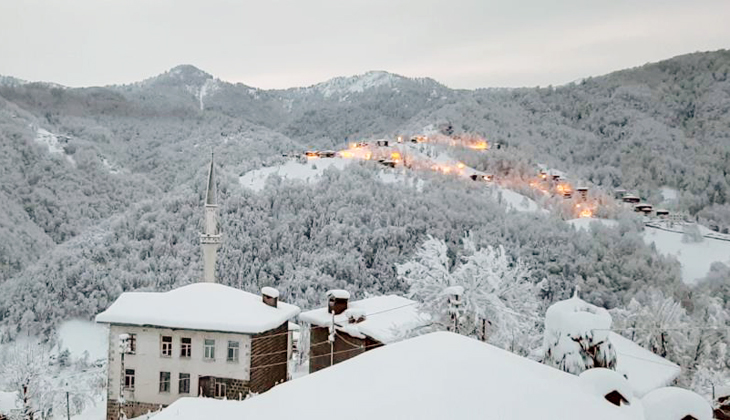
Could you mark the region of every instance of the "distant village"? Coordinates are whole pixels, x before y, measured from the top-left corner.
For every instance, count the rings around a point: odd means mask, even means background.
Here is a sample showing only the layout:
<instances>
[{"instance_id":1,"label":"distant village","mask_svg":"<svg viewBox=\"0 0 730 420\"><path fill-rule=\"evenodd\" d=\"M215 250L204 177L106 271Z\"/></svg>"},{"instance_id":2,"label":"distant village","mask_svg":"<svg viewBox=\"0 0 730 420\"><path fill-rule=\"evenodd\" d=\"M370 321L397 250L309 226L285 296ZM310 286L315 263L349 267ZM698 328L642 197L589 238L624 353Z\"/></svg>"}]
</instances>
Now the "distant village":
<instances>
[{"instance_id":1,"label":"distant village","mask_svg":"<svg viewBox=\"0 0 730 420\"><path fill-rule=\"evenodd\" d=\"M558 197L573 205L566 214L571 217L588 218L596 217L601 206L615 206L631 210L644 216L644 223L649 227L681 232L684 225L690 222L689 214L656 207L642 200L639 195L620 188L609 193L594 191L584 182L571 181L565 172L540 164L536 169L536 175L524 185L514 185L514 180L501 179L498 175L473 169L460 162L438 156L430 156L418 145L432 145L463 148L483 152L493 149L500 150L507 146L501 143L491 144L477 135L448 136L440 134L428 135L419 134L408 136L396 136L394 140L386 139L352 142L346 150L310 150L285 154L282 156L295 159L303 163L314 162L318 159L330 159L337 158L373 161L387 168L406 168L414 170L425 170L448 175L453 175L488 184L501 183L510 187L529 187L539 196ZM717 239L730 241L727 228L712 224L706 236Z\"/></svg>"},{"instance_id":2,"label":"distant village","mask_svg":"<svg viewBox=\"0 0 730 420\"><path fill-rule=\"evenodd\" d=\"M264 286L258 295L220 284L216 277L217 250L223 244L218 218L214 163L210 162L204 208L204 232L200 236L204 265L202 280L167 292L126 292L96 317L96 321L109 327L106 419L110 420L154 416L157 420L225 418L312 419L335 414L358 419L442 419L446 418L700 420L713 419L713 407L698 394L674 386L681 367L645 349L611 329L611 317L606 310L582 301L577 290L572 298L552 304L544 319L546 351L526 358L487 344L488 320L481 320L484 329L480 340L461 336L458 317L463 289L455 285L442 291L452 321L446 330L424 333L432 320L419 311L419 302L398 295L370 296L355 300L347 290L329 290L323 298L324 306L305 310L282 301L276 288ZM561 175L541 168L538 188L560 189ZM301 352L309 352L304 372L294 369ZM355 145L343 153L368 153L369 145ZM616 198L634 206L639 198L623 193ZM588 188L576 188L579 198L587 200ZM318 158L327 158L330 154L318 152ZM657 217L668 217L663 212L655 211ZM402 157L389 155L396 163ZM566 198L570 190L562 188Z\"/></svg>"}]
</instances>

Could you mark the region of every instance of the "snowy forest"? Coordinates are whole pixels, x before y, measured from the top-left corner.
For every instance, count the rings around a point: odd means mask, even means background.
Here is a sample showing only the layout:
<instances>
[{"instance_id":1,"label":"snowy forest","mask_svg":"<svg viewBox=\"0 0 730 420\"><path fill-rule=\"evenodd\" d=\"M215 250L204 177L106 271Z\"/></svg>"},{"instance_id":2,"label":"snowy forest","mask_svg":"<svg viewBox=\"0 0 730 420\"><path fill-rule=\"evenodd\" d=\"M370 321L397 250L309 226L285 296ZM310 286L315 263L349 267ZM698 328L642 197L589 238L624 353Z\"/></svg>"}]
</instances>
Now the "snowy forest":
<instances>
[{"instance_id":1,"label":"snowy forest","mask_svg":"<svg viewBox=\"0 0 730 420\"><path fill-rule=\"evenodd\" d=\"M283 300L309 309L322 305L328 289L346 289L356 298L395 292L425 302L424 311L441 312L433 297L434 289L463 285L471 313L490 320L489 342L527 356L541 346L546 307L580 290L581 299L608 310L622 334L683 367L680 383L707 396L714 384L730 382L730 267L718 261L698 284L683 283L678 260L661 254L641 238L644 227L628 212L619 214L616 229L593 222L590 229L575 229L556 214L511 211L481 187L455 179L423 173L423 188L407 183L385 183L374 166L355 162L345 170L327 169L318 183L297 182L271 175L260 193L241 187L239 177L252 170L284 162L282 154L341 147L352 141L418 133L427 128L450 134L475 133L502 147L480 155L459 155L468 165L504 176L525 177L539 162L562 169L609 191L619 187L636 192L651 203L661 203L661 187L679 192L669 207L726 233L730 225L730 51L692 54L563 86L508 89L452 90L431 79L411 79L379 71L302 88L273 91L227 83L191 66L179 66L159 76L128 85L71 89L49 83L27 83L7 76L0 79L0 343L8 343L29 335L53 342L60 322L76 318L91 319L127 290L163 291L196 281L203 275L199 242L206 165L215 150L223 241L217 269L220 282L255 293L264 285L279 288ZM466 314L464 333L477 337L481 331Z\"/></svg>"}]
</instances>

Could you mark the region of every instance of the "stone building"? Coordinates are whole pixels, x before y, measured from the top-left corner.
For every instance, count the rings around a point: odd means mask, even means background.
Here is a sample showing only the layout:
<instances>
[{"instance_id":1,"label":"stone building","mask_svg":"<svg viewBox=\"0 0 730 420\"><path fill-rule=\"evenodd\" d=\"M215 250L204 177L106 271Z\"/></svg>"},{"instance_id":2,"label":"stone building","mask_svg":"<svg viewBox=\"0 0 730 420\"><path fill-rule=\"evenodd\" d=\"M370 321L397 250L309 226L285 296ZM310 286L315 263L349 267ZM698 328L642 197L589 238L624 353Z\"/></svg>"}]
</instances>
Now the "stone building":
<instances>
[{"instance_id":1,"label":"stone building","mask_svg":"<svg viewBox=\"0 0 730 420\"><path fill-rule=\"evenodd\" d=\"M425 324L426 320L421 317L417 309L417 302L395 295L380 296L349 302L350 294L342 290L332 290L327 293L329 306L302 313L298 319L310 325L309 373L311 373L346 360L370 350L405 338L408 332ZM335 332L330 334L332 326Z\"/></svg>"},{"instance_id":2,"label":"stone building","mask_svg":"<svg viewBox=\"0 0 730 420\"><path fill-rule=\"evenodd\" d=\"M218 227L213 163L211 161L205 205L205 233L200 236L204 254L204 282L190 284L167 292L125 292L106 310L95 317L97 322L109 325L107 420L118 419L122 413L129 419L168 405L182 396L195 396L232 399L241 399L250 392L261 393L288 379L288 355L290 350L288 324L299 312L299 308L279 301L277 289L266 287L257 295L217 283L215 277L216 252L222 241Z\"/></svg>"}]
</instances>

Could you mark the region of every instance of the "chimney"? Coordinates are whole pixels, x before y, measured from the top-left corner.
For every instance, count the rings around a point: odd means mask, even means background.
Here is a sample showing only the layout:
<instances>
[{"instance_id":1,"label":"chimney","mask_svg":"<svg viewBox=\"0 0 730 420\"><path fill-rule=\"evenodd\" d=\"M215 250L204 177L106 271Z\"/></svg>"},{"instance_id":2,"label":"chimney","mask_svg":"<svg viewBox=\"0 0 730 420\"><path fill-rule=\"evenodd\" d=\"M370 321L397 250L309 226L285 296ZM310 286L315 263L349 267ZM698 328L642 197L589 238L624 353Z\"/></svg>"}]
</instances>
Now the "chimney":
<instances>
[{"instance_id":1,"label":"chimney","mask_svg":"<svg viewBox=\"0 0 730 420\"><path fill-rule=\"evenodd\" d=\"M269 306L276 308L278 304L279 293L277 289L270 287L263 287L261 290L263 302L264 303Z\"/></svg>"},{"instance_id":2,"label":"chimney","mask_svg":"<svg viewBox=\"0 0 730 420\"><path fill-rule=\"evenodd\" d=\"M341 290L331 290L327 292L328 300L328 312L338 315L344 312L348 307L348 301L350 297L349 291Z\"/></svg>"}]
</instances>

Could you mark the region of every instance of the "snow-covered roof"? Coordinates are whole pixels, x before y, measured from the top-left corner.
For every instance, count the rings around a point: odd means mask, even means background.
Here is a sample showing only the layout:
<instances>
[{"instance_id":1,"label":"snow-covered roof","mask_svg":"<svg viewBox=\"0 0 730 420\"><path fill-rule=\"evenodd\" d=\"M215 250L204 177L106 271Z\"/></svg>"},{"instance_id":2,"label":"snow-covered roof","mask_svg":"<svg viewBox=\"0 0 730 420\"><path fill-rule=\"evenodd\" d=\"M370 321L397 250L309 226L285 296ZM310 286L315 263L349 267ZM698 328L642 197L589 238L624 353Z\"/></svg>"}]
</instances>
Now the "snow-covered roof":
<instances>
[{"instance_id":1,"label":"snow-covered roof","mask_svg":"<svg viewBox=\"0 0 730 420\"><path fill-rule=\"evenodd\" d=\"M96 322L114 324L120 324L211 331L232 332L250 334L260 333L278 327L299 313L300 309L296 306L279 301L276 308L263 303L261 296L216 283L194 283L166 292L125 292L106 310L96 316Z\"/></svg>"},{"instance_id":2,"label":"snow-covered roof","mask_svg":"<svg viewBox=\"0 0 730 420\"><path fill-rule=\"evenodd\" d=\"M460 296L464 294L464 287L459 285L455 285L457 286L451 286L444 289L443 294L448 295L453 295Z\"/></svg>"},{"instance_id":3,"label":"snow-covered roof","mask_svg":"<svg viewBox=\"0 0 730 420\"><path fill-rule=\"evenodd\" d=\"M345 412L350 420L400 420L487 419L516 420L551 419L570 420L643 420L643 413L628 412L590 391L578 377L530 360L473 339L447 332L436 332L376 349L331 367L280 385L265 393L241 402L194 398L181 398L158 414L155 420L243 419L264 417L268 420L317 420Z\"/></svg>"},{"instance_id":4,"label":"snow-covered roof","mask_svg":"<svg viewBox=\"0 0 730 420\"><path fill-rule=\"evenodd\" d=\"M711 420L713 417L713 412L711 407L708 402L699 395L695 393L685 389L673 387L667 387L652 391L642 398L646 420L681 420L689 415L699 420Z\"/></svg>"},{"instance_id":5,"label":"snow-covered roof","mask_svg":"<svg viewBox=\"0 0 730 420\"><path fill-rule=\"evenodd\" d=\"M279 292L277 289L270 287L263 287L261 290L262 294L273 298L278 298L279 296Z\"/></svg>"},{"instance_id":6,"label":"snow-covered roof","mask_svg":"<svg viewBox=\"0 0 730 420\"><path fill-rule=\"evenodd\" d=\"M350 293L344 290L336 289L332 290L330 290L326 293L328 297L333 297L336 299L349 299L350 297Z\"/></svg>"},{"instance_id":7,"label":"snow-covered roof","mask_svg":"<svg viewBox=\"0 0 730 420\"><path fill-rule=\"evenodd\" d=\"M620 373L606 368L593 368L582 372L579 377L587 387L591 388L597 395L604 396L614 391L618 392L631 403L634 399L633 390L629 383Z\"/></svg>"},{"instance_id":8,"label":"snow-covered roof","mask_svg":"<svg viewBox=\"0 0 730 420\"><path fill-rule=\"evenodd\" d=\"M395 295L386 295L348 302L348 310L334 318L339 330L358 338L370 337L382 343L390 343L399 339L407 331L425 324L426 320L420 315L417 306L417 302ZM318 326L329 326L333 318L326 307L300 313L299 320ZM349 317L358 311L360 311L359 315L365 314L365 320L355 324L349 324Z\"/></svg>"},{"instance_id":9,"label":"snow-covered roof","mask_svg":"<svg viewBox=\"0 0 730 420\"><path fill-rule=\"evenodd\" d=\"M624 416L628 415L634 418L641 418L643 414L643 409L641 405L637 403L638 399L635 395L630 383L619 372L604 368L593 368L583 372L578 376L585 386L587 391L592 392L600 398L605 398L610 394L617 391L625 401L621 401L619 406Z\"/></svg>"},{"instance_id":10,"label":"snow-covered roof","mask_svg":"<svg viewBox=\"0 0 730 420\"><path fill-rule=\"evenodd\" d=\"M669 385L680 375L680 367L673 363L643 348L634 342L614 332L609 332L609 339L615 350L617 363L616 371L626 376L636 395L640 397L655 389Z\"/></svg>"}]
</instances>

